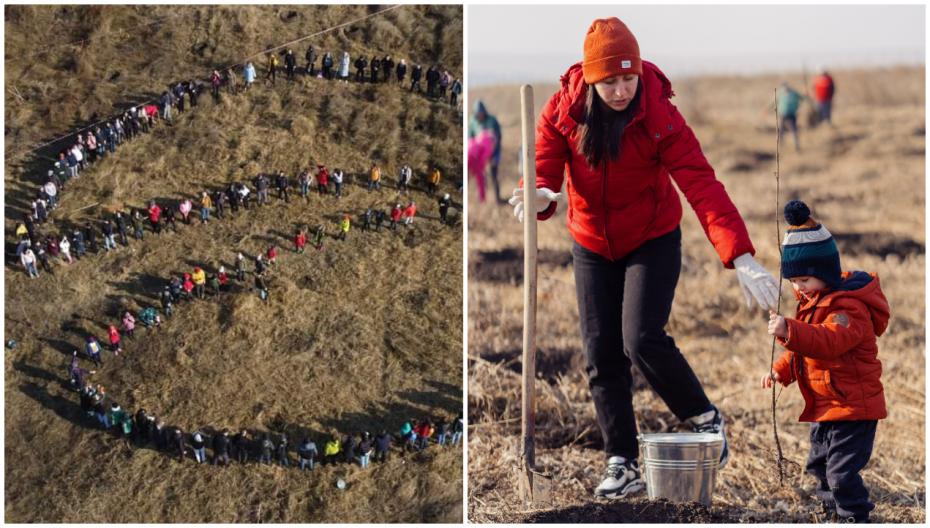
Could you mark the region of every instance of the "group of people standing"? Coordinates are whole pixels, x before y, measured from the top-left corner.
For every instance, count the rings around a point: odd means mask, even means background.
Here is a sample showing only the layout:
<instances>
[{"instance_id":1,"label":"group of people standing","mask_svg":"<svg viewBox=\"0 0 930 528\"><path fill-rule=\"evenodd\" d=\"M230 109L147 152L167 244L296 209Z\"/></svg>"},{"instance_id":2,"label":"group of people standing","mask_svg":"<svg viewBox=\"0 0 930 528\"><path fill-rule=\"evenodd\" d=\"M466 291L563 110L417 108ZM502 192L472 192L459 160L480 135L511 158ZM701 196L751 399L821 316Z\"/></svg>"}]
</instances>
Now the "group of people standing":
<instances>
[{"instance_id":1,"label":"group of people standing","mask_svg":"<svg viewBox=\"0 0 930 528\"><path fill-rule=\"evenodd\" d=\"M231 437L229 430L198 430L186 433L179 427L167 427L153 414L141 409L134 414L124 409L108 395L103 385L91 383L89 378L98 371L81 368L78 351L72 353L67 369L71 387L80 393L81 408L89 417L93 417L103 429L114 431L140 447L154 443L157 449L175 453L181 461L189 452L198 463L207 462L206 447L212 446L214 465L228 465L231 456L243 464L251 459L268 464L275 462L283 466L291 466L287 435L282 432L274 442L270 433L256 434L253 440L246 429ZM305 435L296 446L297 466L301 469L312 469L316 463L357 463L363 468L368 466L373 454L376 461L387 461L396 437L404 452L419 451L427 448L432 438L437 445L458 445L463 431L462 416L437 423L429 419L405 422L394 435L384 431L373 437L367 432L342 436L335 434L318 450L315 442ZM159 296L165 316L172 317L177 302L205 298L208 290L216 296L231 286L231 279L246 281L245 256L240 252L236 255L235 275L228 274L222 265L215 274L195 265L193 271L171 277ZM110 352L116 357L123 353L123 336L134 339L137 321L149 328L159 328L163 320L154 306L147 306L136 316L129 310L123 310L119 329L115 323L108 326L107 336ZM260 297L267 299L266 276L271 268L277 266L278 250L277 245L270 245L266 252L255 255L253 272ZM97 369L103 366L103 348L95 336L89 335L85 339L84 353ZM297 229L294 252L302 253L307 240L303 230ZM320 247L322 225L316 231L316 244Z\"/></svg>"},{"instance_id":2,"label":"group of people standing","mask_svg":"<svg viewBox=\"0 0 930 528\"><path fill-rule=\"evenodd\" d=\"M39 218L30 215L15 228L15 235L17 240L16 255L29 277L39 277L39 265L48 273L55 273L51 263L52 259L59 259L69 264L89 253L99 254L101 242L105 252L129 245L130 238L140 241L144 240L147 223L151 232L157 234L169 230L176 233L178 222L189 224L196 215L203 225L213 218L224 219L226 215L238 213L239 209L272 204L270 192L275 188L279 203L290 203L291 179L282 171L258 174L252 181L252 189L242 181L233 182L224 188L201 191L198 199L182 198L176 203L161 203L151 199L146 209L118 210L114 213L107 213L97 221L88 221L83 225L65 229L59 233L43 236L38 230ZM322 164L318 164L316 175L308 168L298 173L299 196L309 201L312 189L322 195L332 195L336 198L342 198L345 175L342 169L337 168L331 172ZM391 231L400 223L410 227L417 212L416 202L411 200L404 206L400 202L386 210L370 207L358 215L364 230L380 231L381 225L388 220ZM408 164L400 168L397 184L398 195L409 193L413 171ZM432 196L438 188L441 176L438 167L433 167L426 177L426 193ZM382 178L380 166L373 164L368 176L367 189L380 191ZM448 224L448 212L452 204L451 195L445 194L438 201L441 223ZM345 239L351 227L351 216L346 214L337 223L336 238ZM318 246L322 246L325 228L319 225L317 234Z\"/></svg>"},{"instance_id":3,"label":"group of people standing","mask_svg":"<svg viewBox=\"0 0 930 528\"><path fill-rule=\"evenodd\" d=\"M427 449L431 441L438 446L457 446L461 439L464 427L462 415L435 423L427 418L417 423L412 420L403 423L398 432L392 434L385 429L373 436L367 431L355 432L343 435L333 431L317 448L317 442L307 433L301 434L299 442L292 446L286 431L277 432L240 430L234 433L227 428L221 430L205 427L186 432L179 426L168 426L154 414L141 407L135 412L125 409L108 394L104 386L90 383L87 379L89 372L79 366L77 351L68 366L68 372L72 385L78 393L82 411L103 429L112 432L126 440L127 444L142 448L152 446L182 461L189 456L200 464L210 462L214 465L230 465L232 460L242 464L252 461L262 464L277 464L283 467L295 466L302 470L313 470L317 464L356 464L366 469L373 458L378 462L387 462L398 440L401 454ZM207 448L211 449L213 455L208 458ZM292 451L296 456L296 462L291 455Z\"/></svg>"},{"instance_id":4,"label":"group of people standing","mask_svg":"<svg viewBox=\"0 0 930 528\"><path fill-rule=\"evenodd\" d=\"M382 57L360 55L353 62L348 51L335 54L328 52L321 53L310 45L304 55L304 68L300 67L297 56L292 47L265 53L265 68L264 81L274 85L283 61L283 69L288 81L296 80L298 74L323 79L350 82L350 68L355 68L354 81L361 83L389 83L406 86L409 68L409 92L423 93L422 82L426 83L425 95L432 100L448 100L450 105L456 108L463 89L462 80L455 77L441 65L430 65L424 72L422 64L415 63L409 66L404 58L395 62L389 54ZM223 72L214 71L211 80L216 98L222 86L230 86L232 91L238 91L237 75L232 67ZM258 80L256 66L250 61L242 65L243 89L248 89Z\"/></svg>"}]
</instances>

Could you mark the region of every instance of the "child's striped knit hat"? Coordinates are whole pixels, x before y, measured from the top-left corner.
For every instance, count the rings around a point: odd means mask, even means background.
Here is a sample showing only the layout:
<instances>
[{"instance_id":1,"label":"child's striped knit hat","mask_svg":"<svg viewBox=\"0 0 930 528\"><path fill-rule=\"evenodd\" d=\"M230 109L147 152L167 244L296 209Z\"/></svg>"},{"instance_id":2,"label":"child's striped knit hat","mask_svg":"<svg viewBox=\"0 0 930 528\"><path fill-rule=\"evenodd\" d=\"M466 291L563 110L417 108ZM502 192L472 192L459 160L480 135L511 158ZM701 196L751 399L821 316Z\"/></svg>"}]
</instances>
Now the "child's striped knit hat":
<instances>
[{"instance_id":1,"label":"child's striped knit hat","mask_svg":"<svg viewBox=\"0 0 930 528\"><path fill-rule=\"evenodd\" d=\"M782 276L788 278L803 276L813 276L823 281L832 289L838 288L841 281L841 269L838 249L831 233L811 216L808 206L800 200L793 200L784 207L785 220L789 225L783 241L782 262Z\"/></svg>"}]
</instances>

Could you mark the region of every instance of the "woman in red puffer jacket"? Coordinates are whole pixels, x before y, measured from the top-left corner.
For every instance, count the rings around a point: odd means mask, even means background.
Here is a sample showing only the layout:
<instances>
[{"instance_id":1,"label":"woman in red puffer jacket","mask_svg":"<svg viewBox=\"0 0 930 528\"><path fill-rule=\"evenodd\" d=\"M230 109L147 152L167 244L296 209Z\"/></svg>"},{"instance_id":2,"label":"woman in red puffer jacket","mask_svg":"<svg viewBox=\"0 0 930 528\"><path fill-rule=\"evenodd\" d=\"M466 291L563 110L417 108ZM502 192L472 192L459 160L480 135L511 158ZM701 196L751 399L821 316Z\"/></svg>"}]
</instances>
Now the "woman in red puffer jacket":
<instances>
[{"instance_id":1,"label":"woman in red puffer jacket","mask_svg":"<svg viewBox=\"0 0 930 528\"><path fill-rule=\"evenodd\" d=\"M561 79L561 88L544 107L536 132L537 189L530 202L541 221L552 217L562 200L561 185L566 182L568 228L574 240L572 252L582 337L590 388L608 459L606 476L594 494L612 499L643 490L638 467L637 428L632 404L631 367L634 363L678 419L697 431L723 435L724 443L719 464L725 464L728 456L723 416L709 400L695 374L665 330L681 268L681 205L675 186L685 195L725 267L735 268L748 305L753 298L766 309L775 306L778 288L774 278L752 258L754 250L743 220L703 154L695 136L671 101L671 83L655 65L641 60L637 40L619 19L594 20L585 37L583 62L571 66ZM522 222L524 206L523 189L516 189L510 201Z\"/></svg>"}]
</instances>

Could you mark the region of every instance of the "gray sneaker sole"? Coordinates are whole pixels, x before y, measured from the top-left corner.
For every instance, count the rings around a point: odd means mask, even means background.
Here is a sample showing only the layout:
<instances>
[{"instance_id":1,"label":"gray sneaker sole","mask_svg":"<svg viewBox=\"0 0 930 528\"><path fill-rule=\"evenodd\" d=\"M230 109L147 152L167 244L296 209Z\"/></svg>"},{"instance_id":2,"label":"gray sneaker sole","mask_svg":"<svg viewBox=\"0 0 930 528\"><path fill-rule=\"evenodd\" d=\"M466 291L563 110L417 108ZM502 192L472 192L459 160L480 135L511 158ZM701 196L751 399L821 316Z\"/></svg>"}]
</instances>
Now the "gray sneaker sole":
<instances>
[{"instance_id":1,"label":"gray sneaker sole","mask_svg":"<svg viewBox=\"0 0 930 528\"><path fill-rule=\"evenodd\" d=\"M645 488L644 482L640 481L640 482L629 485L620 490L604 493L595 491L595 497L602 499L613 499L622 498L642 492Z\"/></svg>"}]
</instances>

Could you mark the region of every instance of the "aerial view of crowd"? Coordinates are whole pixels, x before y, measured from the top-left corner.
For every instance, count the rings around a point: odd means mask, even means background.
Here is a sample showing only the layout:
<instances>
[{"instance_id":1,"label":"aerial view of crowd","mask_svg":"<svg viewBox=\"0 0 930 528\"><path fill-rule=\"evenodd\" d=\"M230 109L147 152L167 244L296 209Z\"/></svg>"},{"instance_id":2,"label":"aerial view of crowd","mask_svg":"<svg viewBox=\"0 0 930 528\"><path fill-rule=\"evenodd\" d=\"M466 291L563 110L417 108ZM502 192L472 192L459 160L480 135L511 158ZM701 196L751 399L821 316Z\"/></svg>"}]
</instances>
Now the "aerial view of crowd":
<instances>
[{"instance_id":1,"label":"aerial view of crowd","mask_svg":"<svg viewBox=\"0 0 930 528\"><path fill-rule=\"evenodd\" d=\"M130 141L197 108L206 83L197 79L171 83L156 101L135 105L110 118L78 131L46 172L28 211L15 228L16 257L29 277L39 278L39 267L54 275L54 263L71 264L77 259L111 252L145 240L147 232L157 236L178 231L178 224L207 223L259 207L288 207L296 186L298 202L309 204L314 193L339 201L352 179L369 193L381 193L384 179L379 163L372 161L369 170L352 175L337 167L330 170L325 164L311 162L291 178L282 171L263 172L251 178L172 200L147 200L147 208L103 208L103 215L80 224L62 222L57 227L51 217L67 187ZM199 464L207 461L206 448L212 448L212 464L229 464L231 460L291 466L289 439L285 431L275 432L202 428L189 432L169 425L141 407L135 413L120 406L102 385L89 380L98 371L82 368L80 352L73 351L67 367L71 388L79 394L81 409L98 425L139 447L152 445L183 460L189 453ZM161 306L145 306L136 312L124 310L118 322L108 325L106 343L115 358L124 353L125 340L134 340L137 323L153 332L175 314L177 304L231 292L253 291L268 302L270 270L278 266L279 248L274 244L253 257L254 290L247 286L246 256L237 250L234 274L228 273L224 266L208 271L205 266L167 278L158 298ZM313 469L315 464L354 463L367 468L373 454L376 461L386 461L396 442L402 454L427 449L430 444L457 446L463 433L462 415L409 419L395 431L382 430L373 436L367 431L333 432L326 438L299 437L295 447L299 469ZM420 190L430 199L438 199L441 224L455 226L450 194L436 196L442 176L440 168L434 164L423 170L420 187L413 187L414 169L407 163L399 168L395 182L398 199L354 213L343 213L335 226L317 225L308 236L309 226L295 227L292 240L294 254L303 254L308 243L320 251L327 236L345 241L355 220L364 232L397 231L399 225L410 228L417 214L417 203L410 196ZM375 57L355 59L355 82L395 84L433 100L445 100L456 109L463 85L439 65L426 68L424 93L421 84L424 74L421 64L412 64L407 88L408 62ZM296 56L291 48L268 54L264 79L274 85L281 55L287 80L294 80L298 74L320 79L349 81L349 53L343 52L337 62L329 51L320 55L311 45L305 53L305 68L298 68ZM215 99L249 90L258 77L254 64L246 61L242 66L214 70L207 81ZM82 354L98 369L103 368L102 346L95 335L86 335Z\"/></svg>"},{"instance_id":2,"label":"aerial view of crowd","mask_svg":"<svg viewBox=\"0 0 930 528\"><path fill-rule=\"evenodd\" d=\"M252 177L252 188L242 181L233 182L224 188L206 189L193 199L185 196L172 203L150 201L147 209L109 211L96 221L89 220L82 226L51 227L50 213L57 208L68 183L80 177L97 162L115 154L120 146L164 123L171 123L176 115L196 108L204 86L199 80L175 82L154 102L131 107L114 117L78 131L72 144L58 153L58 158L47 171L31 202L31 210L15 228L16 254L25 272L32 277L39 277L39 267L53 274L52 259L58 259L69 264L89 253L98 253L98 236L107 252L117 248L116 236L124 247L129 244L129 236L143 241L146 222L154 234L166 229L176 230L177 220L190 224L190 214L196 207L201 223L256 205L270 204L269 191L274 187L280 200L289 204L293 180L280 170ZM384 179L380 164L372 162L367 172L352 175L337 167L330 171L325 164L311 162L294 176L300 197L308 201L312 190L338 198L343 196L345 185L355 178L370 191L381 191ZM392 231L399 224L411 226L417 211L416 201L409 200L405 203L388 203L385 208L368 208L356 215L364 230L379 230L386 221ZM405 83L407 64L403 58L395 65L389 55L381 59L356 59L357 82ZM224 89L234 94L249 88L257 78L254 65L247 61L242 67L243 84L239 82L233 68L213 72L209 81L216 99ZM460 82L438 67L430 66L426 73L426 96L432 98L445 98L447 89L451 90L451 105L455 105L462 88ZM311 47L307 49L305 75L327 79L334 78L329 52L323 54L320 71L316 69L317 52ZM433 165L421 174L421 186L431 198L437 191L442 177L441 168ZM398 195L409 195L412 189L414 172L409 164L400 167L395 181ZM438 201L441 223L454 225L447 215L453 203L449 194L444 194ZM293 50L282 50L288 79L292 78L297 70ZM354 215L346 214L336 227L336 238L346 239ZM266 79L274 81L278 64L277 55L269 53ZM413 65L410 90L420 91L421 65ZM38 225L47 226L48 235L40 233ZM338 79L347 78L340 66ZM317 228L320 244L323 236L321 227Z\"/></svg>"}]
</instances>

